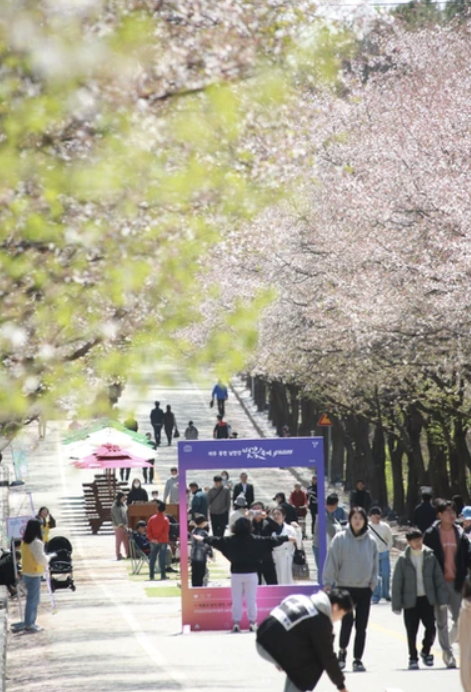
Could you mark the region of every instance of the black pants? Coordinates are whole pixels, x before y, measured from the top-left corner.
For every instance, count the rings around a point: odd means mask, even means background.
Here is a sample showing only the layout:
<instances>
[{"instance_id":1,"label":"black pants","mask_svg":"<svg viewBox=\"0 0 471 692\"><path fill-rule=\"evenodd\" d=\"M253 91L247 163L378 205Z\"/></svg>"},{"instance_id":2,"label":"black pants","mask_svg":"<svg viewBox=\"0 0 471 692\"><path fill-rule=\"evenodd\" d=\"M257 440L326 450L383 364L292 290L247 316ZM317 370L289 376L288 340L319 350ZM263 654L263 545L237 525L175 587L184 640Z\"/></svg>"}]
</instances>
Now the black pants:
<instances>
[{"instance_id":1,"label":"black pants","mask_svg":"<svg viewBox=\"0 0 471 692\"><path fill-rule=\"evenodd\" d=\"M203 587L203 580L205 575L206 569L206 561L202 562L192 560L191 564L192 572L191 581L192 579L192 587Z\"/></svg>"},{"instance_id":2,"label":"black pants","mask_svg":"<svg viewBox=\"0 0 471 692\"><path fill-rule=\"evenodd\" d=\"M313 511L311 508L310 513L311 511L312 529L312 535L314 535L314 531L316 522L317 513L317 509Z\"/></svg>"},{"instance_id":3,"label":"black pants","mask_svg":"<svg viewBox=\"0 0 471 692\"><path fill-rule=\"evenodd\" d=\"M157 446L161 445L161 433L163 425L164 424L155 424L157 425L153 425L155 440Z\"/></svg>"},{"instance_id":4,"label":"black pants","mask_svg":"<svg viewBox=\"0 0 471 692\"><path fill-rule=\"evenodd\" d=\"M228 512L221 514L210 514L211 518L211 523L212 527L213 535L219 537L223 537L225 529L228 523L229 517Z\"/></svg>"},{"instance_id":5,"label":"black pants","mask_svg":"<svg viewBox=\"0 0 471 692\"><path fill-rule=\"evenodd\" d=\"M366 639L366 632L369 616L372 593L371 588L341 587L347 590L350 594L354 603L354 607L355 615L351 612L344 616L342 621L339 644L341 649L346 649L348 646L354 621L356 631L354 645L354 660L361 660L363 655Z\"/></svg>"},{"instance_id":6,"label":"black pants","mask_svg":"<svg viewBox=\"0 0 471 692\"><path fill-rule=\"evenodd\" d=\"M173 429L173 427L171 428L165 428L165 433L167 438L168 444L169 445L171 445Z\"/></svg>"},{"instance_id":7,"label":"black pants","mask_svg":"<svg viewBox=\"0 0 471 692\"><path fill-rule=\"evenodd\" d=\"M120 477L121 481L128 481L130 476L131 469L129 468L121 468L120 471Z\"/></svg>"},{"instance_id":8,"label":"black pants","mask_svg":"<svg viewBox=\"0 0 471 692\"><path fill-rule=\"evenodd\" d=\"M422 651L425 655L429 654L435 638L436 632L434 609L430 604L426 596L421 597L417 597L415 608L409 608L404 610L404 621L407 633L409 656L412 660L418 660L418 654L416 646L416 640L419 624L421 621L425 629L424 636L422 643Z\"/></svg>"},{"instance_id":9,"label":"black pants","mask_svg":"<svg viewBox=\"0 0 471 692\"><path fill-rule=\"evenodd\" d=\"M154 464L155 460L147 460L153 465L150 467L144 467L143 470L144 482L147 483L147 482L151 483L153 482L154 474Z\"/></svg>"},{"instance_id":10,"label":"black pants","mask_svg":"<svg viewBox=\"0 0 471 692\"><path fill-rule=\"evenodd\" d=\"M267 585L278 585L275 566L271 555L270 558L266 560L262 561L261 565L258 571L258 582L260 586L262 583L262 577L264 578Z\"/></svg>"},{"instance_id":11,"label":"black pants","mask_svg":"<svg viewBox=\"0 0 471 692\"><path fill-rule=\"evenodd\" d=\"M217 399L218 411L220 415L224 416L225 414L225 400L223 399Z\"/></svg>"}]
</instances>

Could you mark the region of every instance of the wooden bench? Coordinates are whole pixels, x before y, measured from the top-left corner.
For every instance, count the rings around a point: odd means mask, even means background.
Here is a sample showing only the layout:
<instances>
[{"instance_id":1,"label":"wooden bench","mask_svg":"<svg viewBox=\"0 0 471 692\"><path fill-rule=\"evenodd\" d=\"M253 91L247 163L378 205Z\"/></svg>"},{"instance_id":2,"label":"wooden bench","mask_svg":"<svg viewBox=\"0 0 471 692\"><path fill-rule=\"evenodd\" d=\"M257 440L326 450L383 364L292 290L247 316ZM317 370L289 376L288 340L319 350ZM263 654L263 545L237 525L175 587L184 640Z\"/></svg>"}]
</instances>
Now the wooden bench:
<instances>
[{"instance_id":1,"label":"wooden bench","mask_svg":"<svg viewBox=\"0 0 471 692\"><path fill-rule=\"evenodd\" d=\"M97 534L105 522L111 522L111 508L118 491L130 492L126 482L117 481L116 478L102 475L97 475L92 483L82 483L85 502L85 512L93 534Z\"/></svg>"}]
</instances>

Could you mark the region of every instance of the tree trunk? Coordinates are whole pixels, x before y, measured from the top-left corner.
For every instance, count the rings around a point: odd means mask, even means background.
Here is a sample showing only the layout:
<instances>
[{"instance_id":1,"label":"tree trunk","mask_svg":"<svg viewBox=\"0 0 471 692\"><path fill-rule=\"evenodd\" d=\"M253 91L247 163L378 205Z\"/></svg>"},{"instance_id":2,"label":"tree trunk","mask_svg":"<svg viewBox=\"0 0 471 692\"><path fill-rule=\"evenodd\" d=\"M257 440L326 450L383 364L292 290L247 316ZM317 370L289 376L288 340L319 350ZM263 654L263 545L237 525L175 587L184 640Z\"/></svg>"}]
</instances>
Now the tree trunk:
<instances>
[{"instance_id":1,"label":"tree trunk","mask_svg":"<svg viewBox=\"0 0 471 692\"><path fill-rule=\"evenodd\" d=\"M429 474L433 492L436 497L447 498L451 497L447 465L447 451L443 444L438 441L436 433L429 426L426 431L427 435L427 444L429 452Z\"/></svg>"},{"instance_id":2,"label":"tree trunk","mask_svg":"<svg viewBox=\"0 0 471 692\"><path fill-rule=\"evenodd\" d=\"M418 485L424 485L428 483L428 480L421 448L421 437L423 425L423 419L421 414L414 406L410 406L407 416L406 426L408 434L410 446L410 452L408 449L408 459L410 456L415 469L415 475ZM409 496L409 488L408 490L408 498Z\"/></svg>"},{"instance_id":3,"label":"tree trunk","mask_svg":"<svg viewBox=\"0 0 471 692\"><path fill-rule=\"evenodd\" d=\"M344 434L342 423L334 421L332 428L332 481L335 483L344 481L344 459L345 455Z\"/></svg>"},{"instance_id":4,"label":"tree trunk","mask_svg":"<svg viewBox=\"0 0 471 692\"><path fill-rule=\"evenodd\" d=\"M403 474L403 456L405 452L404 446L401 440L396 438L392 435L388 435L388 445L391 462L393 485L393 510L400 518L405 516L405 504Z\"/></svg>"},{"instance_id":5,"label":"tree trunk","mask_svg":"<svg viewBox=\"0 0 471 692\"><path fill-rule=\"evenodd\" d=\"M369 423L364 417L349 415L346 420L346 426L353 443L353 462L352 466L353 482L354 487L358 480L362 479L367 486L373 480L374 468L372 454L369 439Z\"/></svg>"},{"instance_id":6,"label":"tree trunk","mask_svg":"<svg viewBox=\"0 0 471 692\"><path fill-rule=\"evenodd\" d=\"M471 469L471 456L466 441L467 429L463 427L462 417L460 416L455 419L453 433L453 444L457 459L456 462L457 467L458 491L462 496L465 504L469 504L470 500L470 495L467 484L466 468Z\"/></svg>"},{"instance_id":7,"label":"tree trunk","mask_svg":"<svg viewBox=\"0 0 471 692\"><path fill-rule=\"evenodd\" d=\"M410 519L413 511L419 499L419 489L420 485L417 470L416 461L411 451L407 451L407 456L408 465L407 482L406 511L407 518Z\"/></svg>"},{"instance_id":8,"label":"tree trunk","mask_svg":"<svg viewBox=\"0 0 471 692\"><path fill-rule=\"evenodd\" d=\"M299 393L299 388L294 385L287 385L286 389L289 393L290 397L291 411L288 423L290 431L291 436L298 436L299 416L299 401L298 397Z\"/></svg>"},{"instance_id":9,"label":"tree trunk","mask_svg":"<svg viewBox=\"0 0 471 692\"><path fill-rule=\"evenodd\" d=\"M385 470L385 444L384 431L381 425L377 424L375 428L372 447L373 475L371 481L371 490L374 501L384 510L388 505L388 500Z\"/></svg>"},{"instance_id":10,"label":"tree trunk","mask_svg":"<svg viewBox=\"0 0 471 692\"><path fill-rule=\"evenodd\" d=\"M278 381L273 381L270 386L270 400L269 417L273 424L277 430L277 434L281 436L281 431L283 426L288 424L290 414L285 385Z\"/></svg>"}]
</instances>

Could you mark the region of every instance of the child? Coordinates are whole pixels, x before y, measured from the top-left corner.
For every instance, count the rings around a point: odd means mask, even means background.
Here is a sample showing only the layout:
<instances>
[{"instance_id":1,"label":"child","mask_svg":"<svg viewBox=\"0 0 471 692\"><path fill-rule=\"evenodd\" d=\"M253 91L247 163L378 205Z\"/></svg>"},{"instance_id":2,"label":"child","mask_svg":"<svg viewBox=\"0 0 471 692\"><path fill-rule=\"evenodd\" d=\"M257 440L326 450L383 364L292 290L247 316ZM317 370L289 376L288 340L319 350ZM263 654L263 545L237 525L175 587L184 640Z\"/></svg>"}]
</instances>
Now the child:
<instances>
[{"instance_id":1,"label":"child","mask_svg":"<svg viewBox=\"0 0 471 692\"><path fill-rule=\"evenodd\" d=\"M150 542L147 537L146 530L147 525L145 521L141 520L136 523L136 529L132 535L133 539L138 547L145 555L149 555L151 546Z\"/></svg>"},{"instance_id":2,"label":"child","mask_svg":"<svg viewBox=\"0 0 471 692\"><path fill-rule=\"evenodd\" d=\"M212 558L212 550L210 546L195 539L194 536L200 536L205 539L208 535L207 529L208 523L206 517L201 514L196 514L193 520L196 526L192 533L191 554L192 587L203 587L207 566L207 559L208 555Z\"/></svg>"},{"instance_id":3,"label":"child","mask_svg":"<svg viewBox=\"0 0 471 692\"><path fill-rule=\"evenodd\" d=\"M458 637L460 648L460 654L461 662L460 671L461 681L464 692L471 692L471 580L468 578L465 582L462 593L463 599L458 624Z\"/></svg>"},{"instance_id":4,"label":"child","mask_svg":"<svg viewBox=\"0 0 471 692\"><path fill-rule=\"evenodd\" d=\"M434 609L434 605L445 605L448 600L448 593L442 570L432 550L423 545L423 535L420 529L414 528L406 533L408 547L399 557L394 571L392 587L392 608L394 613L399 614L404 609L404 621L407 634L409 653L409 669L414 670L419 668L416 641L418 629L420 621L424 625L425 631L420 655L425 666L432 666L434 661L431 651L436 632Z\"/></svg>"}]
</instances>

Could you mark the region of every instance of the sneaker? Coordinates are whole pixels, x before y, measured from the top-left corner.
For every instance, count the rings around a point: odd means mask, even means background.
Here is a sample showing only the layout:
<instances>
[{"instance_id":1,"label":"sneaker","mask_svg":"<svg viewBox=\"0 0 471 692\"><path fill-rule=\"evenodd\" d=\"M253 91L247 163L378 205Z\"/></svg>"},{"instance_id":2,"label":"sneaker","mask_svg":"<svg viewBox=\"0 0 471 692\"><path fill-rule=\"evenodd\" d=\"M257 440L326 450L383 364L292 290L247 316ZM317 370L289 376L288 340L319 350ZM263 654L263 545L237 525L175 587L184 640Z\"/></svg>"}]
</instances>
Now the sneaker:
<instances>
[{"instance_id":1,"label":"sneaker","mask_svg":"<svg viewBox=\"0 0 471 692\"><path fill-rule=\"evenodd\" d=\"M347 653L345 649L341 649L338 654L337 657L338 659L339 667L342 671L346 666L346 655Z\"/></svg>"},{"instance_id":2,"label":"sneaker","mask_svg":"<svg viewBox=\"0 0 471 692\"><path fill-rule=\"evenodd\" d=\"M427 654L422 651L420 655L422 660L425 665L430 667L434 665L434 656L430 653Z\"/></svg>"},{"instance_id":3,"label":"sneaker","mask_svg":"<svg viewBox=\"0 0 471 692\"><path fill-rule=\"evenodd\" d=\"M458 627L456 623L453 623L449 633L449 638L450 644L455 644L458 640Z\"/></svg>"},{"instance_id":4,"label":"sneaker","mask_svg":"<svg viewBox=\"0 0 471 692\"><path fill-rule=\"evenodd\" d=\"M232 632L235 633L240 633L240 625L238 623L234 623L232 628Z\"/></svg>"},{"instance_id":5,"label":"sneaker","mask_svg":"<svg viewBox=\"0 0 471 692\"><path fill-rule=\"evenodd\" d=\"M30 633L37 633L42 631L44 629L43 628L35 624L28 626L25 627L25 632Z\"/></svg>"},{"instance_id":6,"label":"sneaker","mask_svg":"<svg viewBox=\"0 0 471 692\"><path fill-rule=\"evenodd\" d=\"M249 626L249 631L252 632L256 632L257 630L257 623L253 622L251 622Z\"/></svg>"},{"instance_id":7,"label":"sneaker","mask_svg":"<svg viewBox=\"0 0 471 692\"><path fill-rule=\"evenodd\" d=\"M457 668L457 664L452 652L444 652L443 655L443 660L445 664L448 669L453 669Z\"/></svg>"},{"instance_id":8,"label":"sneaker","mask_svg":"<svg viewBox=\"0 0 471 692\"><path fill-rule=\"evenodd\" d=\"M419 668L419 664L417 659L409 659L408 669L411 670L418 670Z\"/></svg>"},{"instance_id":9,"label":"sneaker","mask_svg":"<svg viewBox=\"0 0 471 692\"><path fill-rule=\"evenodd\" d=\"M11 631L14 633L23 631L25 628L25 623L23 622L16 622L18 623L13 623L10 627Z\"/></svg>"},{"instance_id":10,"label":"sneaker","mask_svg":"<svg viewBox=\"0 0 471 692\"><path fill-rule=\"evenodd\" d=\"M354 660L352 666L353 673L354 672L366 672L366 669L364 665L361 660Z\"/></svg>"}]
</instances>

